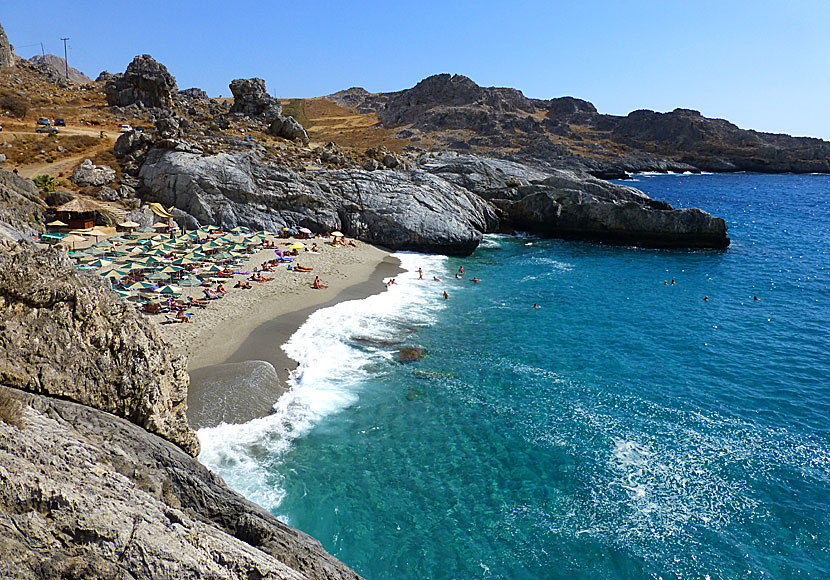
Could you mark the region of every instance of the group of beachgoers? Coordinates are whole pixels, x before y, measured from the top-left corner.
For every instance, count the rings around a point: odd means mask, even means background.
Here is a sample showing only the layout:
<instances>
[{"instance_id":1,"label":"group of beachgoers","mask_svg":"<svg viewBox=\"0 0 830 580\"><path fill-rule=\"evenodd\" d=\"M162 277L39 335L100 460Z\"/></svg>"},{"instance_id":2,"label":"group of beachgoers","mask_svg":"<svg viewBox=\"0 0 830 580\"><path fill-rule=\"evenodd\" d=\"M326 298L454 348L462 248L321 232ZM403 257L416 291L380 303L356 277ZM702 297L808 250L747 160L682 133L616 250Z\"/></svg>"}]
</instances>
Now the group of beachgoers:
<instances>
[{"instance_id":1,"label":"group of beachgoers","mask_svg":"<svg viewBox=\"0 0 830 580\"><path fill-rule=\"evenodd\" d=\"M671 285L672 286L676 286L677 284L675 279L671 279L670 281L668 280L664 280L664 285L667 286ZM753 301L761 301L761 300L757 295L753 295L752 298ZM709 296L707 295L702 298L703 303L704 302L709 302Z\"/></svg>"},{"instance_id":2,"label":"group of beachgoers","mask_svg":"<svg viewBox=\"0 0 830 580\"><path fill-rule=\"evenodd\" d=\"M455 279L463 279L465 272L464 265L460 266L458 271L455 275ZM424 274L423 270L420 266L417 271L419 280L424 280ZM443 300L448 300L450 296L446 290L443 290L442 294ZM475 277L468 279L474 283L478 283L482 280L474 276ZM433 275L432 280L436 282L442 282L442 279L438 277ZM397 283L394 278L387 283L387 287Z\"/></svg>"}]
</instances>

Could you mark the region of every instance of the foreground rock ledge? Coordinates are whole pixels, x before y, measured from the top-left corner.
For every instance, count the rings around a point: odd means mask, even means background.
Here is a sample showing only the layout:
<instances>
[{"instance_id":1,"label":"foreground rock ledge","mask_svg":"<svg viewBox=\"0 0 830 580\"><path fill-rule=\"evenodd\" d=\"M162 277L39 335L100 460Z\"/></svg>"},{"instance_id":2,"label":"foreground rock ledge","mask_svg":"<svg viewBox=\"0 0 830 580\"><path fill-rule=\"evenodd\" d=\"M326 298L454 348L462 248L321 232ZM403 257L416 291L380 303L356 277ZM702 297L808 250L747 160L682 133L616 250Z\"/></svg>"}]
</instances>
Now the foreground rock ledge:
<instances>
[{"instance_id":1,"label":"foreground rock ledge","mask_svg":"<svg viewBox=\"0 0 830 580\"><path fill-rule=\"evenodd\" d=\"M233 492L217 476L174 445L122 419L93 408L0 386L0 578L11 579L72 578L77 580L108 579L176 580L204 578L251 579L359 579L358 575L324 551L316 540L279 522L275 517Z\"/></svg>"}]
</instances>

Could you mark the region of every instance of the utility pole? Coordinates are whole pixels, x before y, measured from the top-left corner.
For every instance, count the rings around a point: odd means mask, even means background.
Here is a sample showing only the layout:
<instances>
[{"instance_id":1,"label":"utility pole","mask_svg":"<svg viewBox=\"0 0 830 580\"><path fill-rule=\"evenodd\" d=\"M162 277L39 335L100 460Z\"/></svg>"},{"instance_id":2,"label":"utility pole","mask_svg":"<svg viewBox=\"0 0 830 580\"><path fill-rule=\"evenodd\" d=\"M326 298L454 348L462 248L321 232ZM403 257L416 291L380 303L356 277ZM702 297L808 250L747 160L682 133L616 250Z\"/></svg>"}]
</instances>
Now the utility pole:
<instances>
[{"instance_id":1,"label":"utility pole","mask_svg":"<svg viewBox=\"0 0 830 580\"><path fill-rule=\"evenodd\" d=\"M68 38L62 38L60 39L64 42L65 54L65 76L67 83L68 81L68 59L67 46L66 42L70 39Z\"/></svg>"},{"instance_id":2,"label":"utility pole","mask_svg":"<svg viewBox=\"0 0 830 580\"><path fill-rule=\"evenodd\" d=\"M44 58L45 60L45 50L43 42L40 42L41 49L42 51L42 55Z\"/></svg>"}]
</instances>

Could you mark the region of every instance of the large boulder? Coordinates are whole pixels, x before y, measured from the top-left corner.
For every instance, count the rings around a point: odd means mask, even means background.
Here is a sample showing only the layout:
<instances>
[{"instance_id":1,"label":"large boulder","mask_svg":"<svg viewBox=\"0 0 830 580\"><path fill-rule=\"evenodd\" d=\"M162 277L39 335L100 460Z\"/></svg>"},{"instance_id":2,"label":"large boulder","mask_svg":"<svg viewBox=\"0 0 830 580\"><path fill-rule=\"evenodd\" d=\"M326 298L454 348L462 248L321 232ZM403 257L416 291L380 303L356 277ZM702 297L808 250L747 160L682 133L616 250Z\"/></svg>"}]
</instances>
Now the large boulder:
<instances>
[{"instance_id":1,"label":"large boulder","mask_svg":"<svg viewBox=\"0 0 830 580\"><path fill-rule=\"evenodd\" d=\"M141 194L145 200L161 202L165 207L174 206L188 214L201 224L217 224L230 228L241 225L257 229L278 229L284 226L303 226L320 231L340 229L348 235L395 250L410 250L460 255L471 253L481 240L482 233L497 227L497 218L491 205L465 189L424 171L401 172L350 170L322 170L301 175L283 167L266 165L245 154L222 154L206 157L182 152L154 149L149 152L139 174L142 181Z\"/></svg>"},{"instance_id":2,"label":"large boulder","mask_svg":"<svg viewBox=\"0 0 830 580\"><path fill-rule=\"evenodd\" d=\"M105 88L107 103L111 106L126 106L134 104L145 107L170 108L173 103L173 95L178 91L175 78L170 74L165 66L155 60L149 55L141 55L134 58L123 74L114 75L106 81Z\"/></svg>"},{"instance_id":3,"label":"large boulder","mask_svg":"<svg viewBox=\"0 0 830 580\"><path fill-rule=\"evenodd\" d=\"M156 327L92 276L80 274L63 254L48 250L39 252L0 253L0 384L31 392L74 401L103 410L128 420L174 443L195 456L199 450L198 438L188 425L185 413L188 381L185 360L162 343Z\"/></svg>"},{"instance_id":4,"label":"large boulder","mask_svg":"<svg viewBox=\"0 0 830 580\"><path fill-rule=\"evenodd\" d=\"M281 105L279 100L267 94L265 81L260 78L252 78L248 79L234 79L229 86L234 98L231 113L237 112L253 118L268 121L281 114Z\"/></svg>"},{"instance_id":5,"label":"large boulder","mask_svg":"<svg viewBox=\"0 0 830 580\"><path fill-rule=\"evenodd\" d=\"M105 165L94 165L90 159L85 159L73 172L70 180L78 186L102 186L114 181L116 175L116 171L110 167Z\"/></svg>"},{"instance_id":6,"label":"large boulder","mask_svg":"<svg viewBox=\"0 0 830 580\"><path fill-rule=\"evenodd\" d=\"M308 135L306 131L299 122L295 120L292 116L286 116L278 115L271 123L268 130L269 134L285 138L289 140L302 142L304 145L308 145L309 141Z\"/></svg>"}]
</instances>

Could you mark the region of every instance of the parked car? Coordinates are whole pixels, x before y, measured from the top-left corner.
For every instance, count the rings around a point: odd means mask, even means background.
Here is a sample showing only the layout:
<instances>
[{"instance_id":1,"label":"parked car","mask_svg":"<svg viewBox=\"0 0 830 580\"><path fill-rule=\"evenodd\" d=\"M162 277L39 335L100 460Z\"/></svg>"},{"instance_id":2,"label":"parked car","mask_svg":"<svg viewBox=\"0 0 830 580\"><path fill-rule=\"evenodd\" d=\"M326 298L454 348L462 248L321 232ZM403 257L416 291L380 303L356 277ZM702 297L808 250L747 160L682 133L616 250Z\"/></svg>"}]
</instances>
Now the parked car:
<instances>
[{"instance_id":1,"label":"parked car","mask_svg":"<svg viewBox=\"0 0 830 580\"><path fill-rule=\"evenodd\" d=\"M49 118L44 117L40 117L37 121L37 125L42 125L46 126L51 125L51 122Z\"/></svg>"},{"instance_id":2,"label":"parked car","mask_svg":"<svg viewBox=\"0 0 830 580\"><path fill-rule=\"evenodd\" d=\"M120 127L120 131L121 133L125 133L133 131L133 128L128 124L122 124Z\"/></svg>"},{"instance_id":3,"label":"parked car","mask_svg":"<svg viewBox=\"0 0 830 580\"><path fill-rule=\"evenodd\" d=\"M53 126L49 125L44 125L37 127L36 132L39 133L57 134L59 131L58 127Z\"/></svg>"},{"instance_id":4,"label":"parked car","mask_svg":"<svg viewBox=\"0 0 830 580\"><path fill-rule=\"evenodd\" d=\"M66 124L65 119L61 118L57 118L55 121L54 125L57 126L66 126Z\"/></svg>"}]
</instances>

